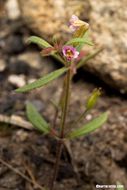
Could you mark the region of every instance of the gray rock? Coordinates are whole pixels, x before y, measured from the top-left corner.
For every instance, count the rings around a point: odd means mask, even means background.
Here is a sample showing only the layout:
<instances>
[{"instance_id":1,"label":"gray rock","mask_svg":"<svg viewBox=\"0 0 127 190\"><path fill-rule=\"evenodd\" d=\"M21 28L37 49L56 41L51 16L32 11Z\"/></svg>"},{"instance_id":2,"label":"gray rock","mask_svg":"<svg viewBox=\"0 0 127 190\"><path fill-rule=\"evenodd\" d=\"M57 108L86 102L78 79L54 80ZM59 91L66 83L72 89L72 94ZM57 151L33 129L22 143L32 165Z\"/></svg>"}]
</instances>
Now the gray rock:
<instances>
[{"instance_id":1,"label":"gray rock","mask_svg":"<svg viewBox=\"0 0 127 190\"><path fill-rule=\"evenodd\" d=\"M127 91L127 37L127 27L126 23L127 17L127 12L126 8L127 2L124 0L120 0L122 1L116 0L117 1L112 0L105 2L106 1L96 0L94 1L90 0L92 9L90 16L90 20L95 42L105 48L104 49L103 52L99 54L96 58L89 62L85 65L85 69L97 75L98 76L108 84L113 87L117 89L122 93L126 93Z\"/></svg>"},{"instance_id":2,"label":"gray rock","mask_svg":"<svg viewBox=\"0 0 127 190\"><path fill-rule=\"evenodd\" d=\"M8 82L17 87L21 87L25 85L26 84L25 77L24 75L10 75L8 78Z\"/></svg>"}]
</instances>

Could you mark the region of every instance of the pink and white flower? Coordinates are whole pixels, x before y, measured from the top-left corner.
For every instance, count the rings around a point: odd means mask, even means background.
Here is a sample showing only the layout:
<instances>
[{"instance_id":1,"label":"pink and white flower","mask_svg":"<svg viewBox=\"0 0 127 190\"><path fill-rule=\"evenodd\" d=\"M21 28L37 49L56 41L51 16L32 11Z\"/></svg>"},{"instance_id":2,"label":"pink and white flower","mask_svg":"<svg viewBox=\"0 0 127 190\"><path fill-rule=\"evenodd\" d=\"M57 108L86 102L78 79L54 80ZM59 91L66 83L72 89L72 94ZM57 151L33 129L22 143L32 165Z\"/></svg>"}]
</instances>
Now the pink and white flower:
<instances>
[{"instance_id":1,"label":"pink and white flower","mask_svg":"<svg viewBox=\"0 0 127 190\"><path fill-rule=\"evenodd\" d=\"M77 27L75 24L75 22L79 20L79 19L76 15L72 15L72 16L69 22L69 28L70 28L72 32L76 31Z\"/></svg>"},{"instance_id":2,"label":"pink and white flower","mask_svg":"<svg viewBox=\"0 0 127 190\"><path fill-rule=\"evenodd\" d=\"M77 58L78 58L79 54L80 53L76 50L77 49L72 46L65 46L67 45L63 46L62 51L64 56L67 60L68 61L70 62L71 61Z\"/></svg>"},{"instance_id":3,"label":"pink and white flower","mask_svg":"<svg viewBox=\"0 0 127 190\"><path fill-rule=\"evenodd\" d=\"M70 28L72 32L74 32L82 26L84 26L87 30L89 28L89 24L79 19L76 15L72 15L72 16L69 22L69 28Z\"/></svg>"}]
</instances>

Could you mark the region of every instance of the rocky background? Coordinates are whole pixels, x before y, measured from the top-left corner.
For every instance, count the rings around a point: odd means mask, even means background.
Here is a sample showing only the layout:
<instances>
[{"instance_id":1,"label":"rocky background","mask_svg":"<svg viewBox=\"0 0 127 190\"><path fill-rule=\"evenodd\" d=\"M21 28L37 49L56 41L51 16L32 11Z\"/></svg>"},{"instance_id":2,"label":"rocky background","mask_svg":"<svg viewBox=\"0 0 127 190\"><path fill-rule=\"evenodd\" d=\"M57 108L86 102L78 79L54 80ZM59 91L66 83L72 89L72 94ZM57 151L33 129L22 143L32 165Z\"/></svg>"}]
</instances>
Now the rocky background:
<instances>
[{"instance_id":1,"label":"rocky background","mask_svg":"<svg viewBox=\"0 0 127 190\"><path fill-rule=\"evenodd\" d=\"M126 8L127 4L126 0L111 0L106 1L98 0L93 1L87 0L88 1L76 0L70 0L69 2L66 0L52 0L48 1L36 0L38 1L30 0L27 1L23 0L19 0L19 4L21 9L21 14L27 25L30 28L37 34L44 37L50 41L50 37L53 35L62 36L64 32L67 36L69 32L67 28L64 23L67 23L68 20L74 12L77 15L82 19L90 23L91 33L94 39L96 45L98 45L104 48L104 51L96 57L96 59L85 66L85 69L96 75L109 85L116 88L122 93L126 93L127 89L127 75L126 77L127 69L127 41L126 43L127 35L127 27L126 23L127 17L127 10Z\"/></svg>"},{"instance_id":2,"label":"rocky background","mask_svg":"<svg viewBox=\"0 0 127 190\"><path fill-rule=\"evenodd\" d=\"M104 92L97 105L86 117L86 122L105 110L109 110L109 118L107 123L99 130L83 138L72 141L69 145L71 151L65 150L62 156L61 161L60 169L56 184L56 190L61 190L65 189L70 190L96 190L96 184L115 184L119 181L127 187L127 112L126 88L127 78L126 74L127 66L127 44L126 40L127 32L127 27L126 23L127 17L126 0L110 0L105 1L99 0L69 0L35 0L1 0L0 3L0 97L0 190L22 190L41 189L34 184L34 180L42 186L48 184L55 159L56 149L56 142L46 136L43 136L31 128L25 116L25 105L26 101L30 100L50 123L52 121L54 110L50 100L57 101L61 91L62 77L44 89L40 89L26 94L16 94L13 90L61 66L57 61L50 58L42 58L39 53L40 49L33 45L26 45L27 38L32 35L38 35L52 42L53 35L64 40L68 39L70 34L66 25L68 20L73 13L90 24L90 34L95 44L94 49L100 48L104 49L95 57L86 63L86 64L75 77L72 86L72 97L69 114L68 122L71 122L79 113L83 111L86 98L92 91L95 87L102 87ZM31 182L22 176L31 178Z\"/></svg>"}]
</instances>

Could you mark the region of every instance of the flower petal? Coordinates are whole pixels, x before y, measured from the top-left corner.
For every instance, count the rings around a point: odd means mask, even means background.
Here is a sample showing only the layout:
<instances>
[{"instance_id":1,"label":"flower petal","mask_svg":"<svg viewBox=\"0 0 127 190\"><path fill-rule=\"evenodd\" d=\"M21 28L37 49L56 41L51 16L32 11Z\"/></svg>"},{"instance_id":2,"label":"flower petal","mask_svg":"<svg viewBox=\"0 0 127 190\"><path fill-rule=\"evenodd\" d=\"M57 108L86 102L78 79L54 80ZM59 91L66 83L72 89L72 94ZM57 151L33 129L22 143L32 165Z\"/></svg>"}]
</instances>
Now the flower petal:
<instances>
[{"instance_id":1,"label":"flower petal","mask_svg":"<svg viewBox=\"0 0 127 190\"><path fill-rule=\"evenodd\" d=\"M74 55L75 60L77 57L78 59L79 53L77 50Z\"/></svg>"},{"instance_id":2,"label":"flower petal","mask_svg":"<svg viewBox=\"0 0 127 190\"><path fill-rule=\"evenodd\" d=\"M67 61L72 61L72 60L77 58L79 54L80 53L76 50L77 49L72 46L63 46L62 51L65 58L66 56Z\"/></svg>"}]
</instances>

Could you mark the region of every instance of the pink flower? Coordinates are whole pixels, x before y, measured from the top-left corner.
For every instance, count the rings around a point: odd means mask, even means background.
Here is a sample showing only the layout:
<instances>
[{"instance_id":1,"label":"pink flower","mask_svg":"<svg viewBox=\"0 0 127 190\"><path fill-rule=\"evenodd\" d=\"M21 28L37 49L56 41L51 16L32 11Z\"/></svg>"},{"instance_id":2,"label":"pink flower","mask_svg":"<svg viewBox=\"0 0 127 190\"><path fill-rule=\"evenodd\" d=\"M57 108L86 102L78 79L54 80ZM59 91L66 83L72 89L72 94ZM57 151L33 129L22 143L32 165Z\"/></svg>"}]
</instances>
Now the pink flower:
<instances>
[{"instance_id":1,"label":"pink flower","mask_svg":"<svg viewBox=\"0 0 127 190\"><path fill-rule=\"evenodd\" d=\"M76 15L72 15L72 16L69 22L69 28L70 28L72 32L74 32L82 26L84 26L87 30L89 28L89 24L79 19Z\"/></svg>"},{"instance_id":2,"label":"pink flower","mask_svg":"<svg viewBox=\"0 0 127 190\"><path fill-rule=\"evenodd\" d=\"M69 28L70 28L73 33L77 28L75 25L75 22L79 20L79 19L76 15L72 15L72 16L69 22Z\"/></svg>"},{"instance_id":3,"label":"pink flower","mask_svg":"<svg viewBox=\"0 0 127 190\"><path fill-rule=\"evenodd\" d=\"M64 56L66 57L67 61L71 61L77 58L78 58L79 54L80 53L76 50L77 49L72 46L63 46L62 51Z\"/></svg>"}]
</instances>

